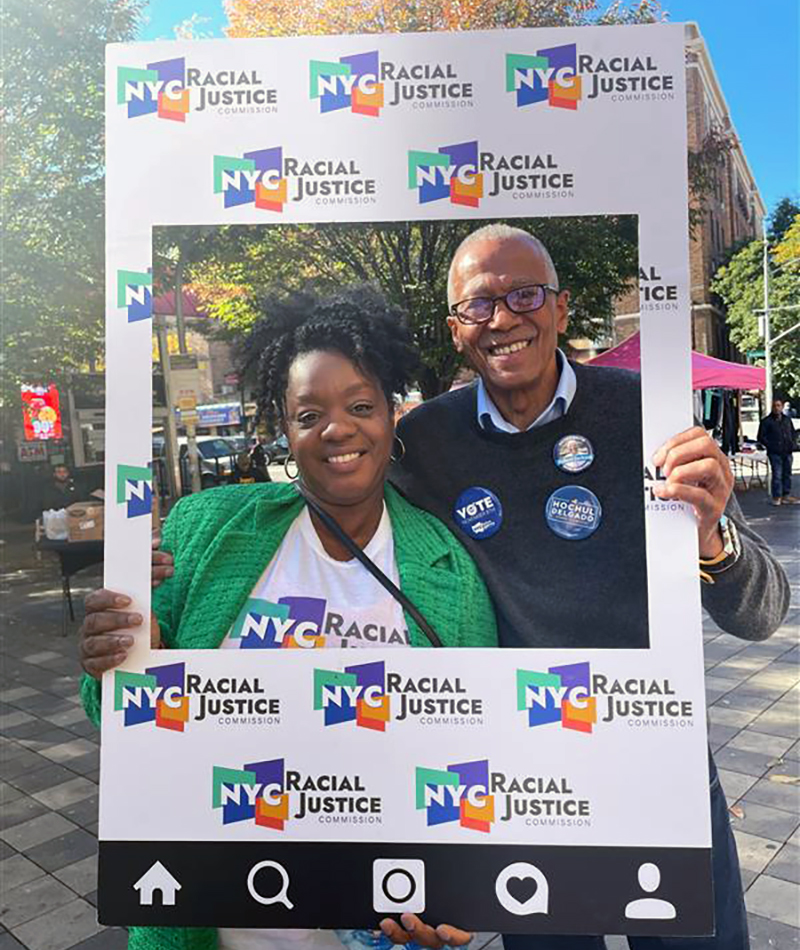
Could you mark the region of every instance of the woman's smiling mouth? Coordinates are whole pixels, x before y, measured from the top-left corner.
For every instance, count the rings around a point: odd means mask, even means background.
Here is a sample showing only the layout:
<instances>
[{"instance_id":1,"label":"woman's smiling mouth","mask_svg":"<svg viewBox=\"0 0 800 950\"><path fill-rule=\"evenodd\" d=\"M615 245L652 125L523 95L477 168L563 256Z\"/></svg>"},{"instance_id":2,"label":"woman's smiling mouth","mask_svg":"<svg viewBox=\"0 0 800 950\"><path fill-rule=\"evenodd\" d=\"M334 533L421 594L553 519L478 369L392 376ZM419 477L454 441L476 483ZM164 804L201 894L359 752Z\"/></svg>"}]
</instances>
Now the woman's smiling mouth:
<instances>
[{"instance_id":1,"label":"woman's smiling mouth","mask_svg":"<svg viewBox=\"0 0 800 950\"><path fill-rule=\"evenodd\" d=\"M333 465L338 466L344 465L355 461L365 454L364 450L351 452L330 456L324 461Z\"/></svg>"}]
</instances>

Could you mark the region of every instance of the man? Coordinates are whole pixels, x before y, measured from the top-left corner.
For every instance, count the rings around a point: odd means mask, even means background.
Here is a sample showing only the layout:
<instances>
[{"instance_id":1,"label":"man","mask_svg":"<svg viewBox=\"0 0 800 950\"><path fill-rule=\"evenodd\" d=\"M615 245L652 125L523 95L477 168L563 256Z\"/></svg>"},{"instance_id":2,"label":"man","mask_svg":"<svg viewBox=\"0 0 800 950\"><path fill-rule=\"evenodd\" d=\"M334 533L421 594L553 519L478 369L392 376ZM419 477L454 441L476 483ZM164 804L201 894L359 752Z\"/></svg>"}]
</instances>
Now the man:
<instances>
[{"instance_id":1,"label":"man","mask_svg":"<svg viewBox=\"0 0 800 950\"><path fill-rule=\"evenodd\" d=\"M258 436L256 443L252 449L250 457L254 467L259 470L268 475L268 471L267 458L265 450L265 445L267 441L264 436ZM271 480L268 476L267 481Z\"/></svg>"},{"instance_id":2,"label":"man","mask_svg":"<svg viewBox=\"0 0 800 950\"><path fill-rule=\"evenodd\" d=\"M58 510L65 508L77 500L77 493L68 466L64 464L56 464L53 469L50 481L44 486L41 501L41 510L44 511L53 509Z\"/></svg>"},{"instance_id":3,"label":"man","mask_svg":"<svg viewBox=\"0 0 800 950\"><path fill-rule=\"evenodd\" d=\"M406 451L392 478L410 500L437 515L465 542L482 571L496 606L501 645L521 647L639 647L648 646L639 381L633 373L571 364L557 348L558 335L567 328L569 292L561 289L549 252L533 235L504 225L489 225L467 237L455 254L449 274L449 326L454 344L479 374L478 382L423 404L397 426ZM704 606L724 630L749 639L767 638L781 622L789 606L788 582L762 540L746 526L732 492L733 479L726 459L702 428L692 428L673 437L657 450L651 466L664 476L651 489L658 498L689 503L696 513ZM740 877L724 798L712 765L712 813L717 937L687 941L630 938L632 948L691 947L695 950L746 950L748 943ZM464 942L465 934L450 927L433 929L416 918L406 917L407 932L387 923L385 933L398 943L410 940L433 947ZM587 950L605 946L601 937L524 937L504 937L508 950Z\"/></svg>"},{"instance_id":4,"label":"man","mask_svg":"<svg viewBox=\"0 0 800 950\"><path fill-rule=\"evenodd\" d=\"M271 481L269 474L264 470L254 465L251 456L248 452L244 451L237 455L233 470L229 478L229 484L251 484Z\"/></svg>"},{"instance_id":5,"label":"man","mask_svg":"<svg viewBox=\"0 0 800 950\"><path fill-rule=\"evenodd\" d=\"M796 449L796 434L791 418L784 413L784 402L780 397L773 400L772 413L761 420L756 440L766 449L771 469L771 505L776 506L783 504L798 504L800 500L791 494L792 484L792 469L793 453Z\"/></svg>"}]
</instances>

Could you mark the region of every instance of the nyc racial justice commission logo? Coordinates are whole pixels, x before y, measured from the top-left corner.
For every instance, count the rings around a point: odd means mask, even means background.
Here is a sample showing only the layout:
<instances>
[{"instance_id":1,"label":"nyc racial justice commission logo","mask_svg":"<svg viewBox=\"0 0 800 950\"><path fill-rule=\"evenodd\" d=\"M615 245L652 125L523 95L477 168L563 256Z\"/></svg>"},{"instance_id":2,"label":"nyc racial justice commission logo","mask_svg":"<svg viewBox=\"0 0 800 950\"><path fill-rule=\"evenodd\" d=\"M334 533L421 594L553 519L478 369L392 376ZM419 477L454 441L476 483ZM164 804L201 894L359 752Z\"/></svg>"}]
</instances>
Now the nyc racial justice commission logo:
<instances>
[{"instance_id":1,"label":"nyc racial justice commission logo","mask_svg":"<svg viewBox=\"0 0 800 950\"><path fill-rule=\"evenodd\" d=\"M517 108L540 105L558 109L577 110L582 100L589 101L606 97L614 101L645 101L674 99L674 76L661 72L651 55L598 57L578 52L577 44L567 44L526 53L507 53L505 59L505 92L513 94Z\"/></svg>"},{"instance_id":2,"label":"nyc racial justice commission logo","mask_svg":"<svg viewBox=\"0 0 800 950\"><path fill-rule=\"evenodd\" d=\"M212 772L212 808L220 813L223 826L247 821L266 828L283 831L287 821L307 819L327 824L381 824L383 804L381 796L370 794L361 775L333 774L307 774L287 768L283 758L245 764L241 767L214 766Z\"/></svg>"},{"instance_id":3,"label":"nyc racial justice commission logo","mask_svg":"<svg viewBox=\"0 0 800 950\"><path fill-rule=\"evenodd\" d=\"M565 776L509 775L499 771L492 771L488 759L448 765L445 769L417 767L415 774L415 809L424 812L427 827L455 824L464 829L489 834L495 821L508 822L521 821L527 825L588 826L591 822L591 807L589 799L577 796Z\"/></svg>"},{"instance_id":4,"label":"nyc racial justice commission logo","mask_svg":"<svg viewBox=\"0 0 800 950\"><path fill-rule=\"evenodd\" d=\"M481 148L477 139L428 150L409 150L407 157L407 188L416 192L419 205L447 199L452 204L478 208L482 200L508 194L513 199L523 200L574 197L575 172L564 167L554 152L506 153Z\"/></svg>"},{"instance_id":5,"label":"nyc racial justice commission logo","mask_svg":"<svg viewBox=\"0 0 800 950\"><path fill-rule=\"evenodd\" d=\"M588 662L549 667L548 671L533 671L520 669L516 671L516 709L526 714L530 729L558 724L562 729L591 734L598 723L624 722L627 726L635 728L662 727L685 728L694 726L693 701L678 697L668 679L627 678L617 679L592 671Z\"/></svg>"},{"instance_id":6,"label":"nyc racial justice commission logo","mask_svg":"<svg viewBox=\"0 0 800 950\"><path fill-rule=\"evenodd\" d=\"M125 506L126 517L130 519L151 514L153 497L152 492L152 472L149 467L120 464L117 466L116 489L116 504Z\"/></svg>"},{"instance_id":7,"label":"nyc racial justice commission logo","mask_svg":"<svg viewBox=\"0 0 800 950\"><path fill-rule=\"evenodd\" d=\"M325 646L343 647L362 644L409 645L407 630L355 619L345 613L330 609L326 599L306 596L284 596L273 602L260 598L248 598L231 629L228 646L240 649L313 649Z\"/></svg>"},{"instance_id":8,"label":"nyc racial justice commission logo","mask_svg":"<svg viewBox=\"0 0 800 950\"><path fill-rule=\"evenodd\" d=\"M249 204L258 209L280 213L287 203L309 201L317 205L376 204L377 185L375 179L364 174L355 159L339 157L297 156L285 154L282 145L245 152L241 156L215 155L213 161L213 190L215 195L221 195L225 209Z\"/></svg>"},{"instance_id":9,"label":"nyc racial justice commission logo","mask_svg":"<svg viewBox=\"0 0 800 950\"><path fill-rule=\"evenodd\" d=\"M146 668L143 674L116 670L114 676L114 711L122 714L124 727L152 724L157 728L183 732L187 724L212 720L224 726L243 725L266 726L280 724L281 704L279 699L268 695L259 677L208 677L186 672L185 663L173 663Z\"/></svg>"},{"instance_id":10,"label":"nyc racial justice commission logo","mask_svg":"<svg viewBox=\"0 0 800 950\"><path fill-rule=\"evenodd\" d=\"M142 272L119 269L117 273L117 308L126 310L128 323L134 323L152 318L152 275L150 271Z\"/></svg>"},{"instance_id":11,"label":"nyc racial justice commission logo","mask_svg":"<svg viewBox=\"0 0 800 950\"><path fill-rule=\"evenodd\" d=\"M391 721L400 722L414 720L425 726L446 725L470 726L483 724L484 700L466 687L461 677L410 677L386 670L385 663L381 661L345 666L343 670L314 669L313 709L322 713L324 726L339 726L350 723L356 727L384 733Z\"/></svg>"},{"instance_id":12,"label":"nyc racial justice commission logo","mask_svg":"<svg viewBox=\"0 0 800 950\"><path fill-rule=\"evenodd\" d=\"M415 109L469 108L473 106L473 83L462 79L452 62L410 62L381 59L378 49L366 52L343 56L333 61L310 60L309 67L310 99L319 103L319 111L322 115L344 111L377 119L384 109L405 105Z\"/></svg>"},{"instance_id":13,"label":"nyc racial justice commission logo","mask_svg":"<svg viewBox=\"0 0 800 950\"><path fill-rule=\"evenodd\" d=\"M187 67L184 57L147 63L144 68L123 66L117 68L116 100L118 105L125 106L129 120L155 114L160 119L184 123L189 112L201 113L206 111L218 114L252 113L273 113L277 111L277 89L266 87L258 70L223 69L210 71L198 68Z\"/></svg>"}]
</instances>

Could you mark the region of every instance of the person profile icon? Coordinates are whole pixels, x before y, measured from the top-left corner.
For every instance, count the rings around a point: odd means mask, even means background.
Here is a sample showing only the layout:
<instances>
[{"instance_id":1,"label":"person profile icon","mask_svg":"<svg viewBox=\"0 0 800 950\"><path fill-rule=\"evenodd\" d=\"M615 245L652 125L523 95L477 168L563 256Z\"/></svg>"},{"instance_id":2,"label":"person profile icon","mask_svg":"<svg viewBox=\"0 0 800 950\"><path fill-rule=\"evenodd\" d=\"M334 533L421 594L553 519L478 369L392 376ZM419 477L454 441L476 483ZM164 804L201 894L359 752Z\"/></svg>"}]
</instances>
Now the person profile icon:
<instances>
[{"instance_id":1,"label":"person profile icon","mask_svg":"<svg viewBox=\"0 0 800 950\"><path fill-rule=\"evenodd\" d=\"M670 902L654 897L645 897L629 902L625 909L625 918L632 919L669 920L676 918L676 908ZM638 881L642 890L650 894L656 891L660 885L661 875L658 866L650 862L641 864L638 870Z\"/></svg>"}]
</instances>

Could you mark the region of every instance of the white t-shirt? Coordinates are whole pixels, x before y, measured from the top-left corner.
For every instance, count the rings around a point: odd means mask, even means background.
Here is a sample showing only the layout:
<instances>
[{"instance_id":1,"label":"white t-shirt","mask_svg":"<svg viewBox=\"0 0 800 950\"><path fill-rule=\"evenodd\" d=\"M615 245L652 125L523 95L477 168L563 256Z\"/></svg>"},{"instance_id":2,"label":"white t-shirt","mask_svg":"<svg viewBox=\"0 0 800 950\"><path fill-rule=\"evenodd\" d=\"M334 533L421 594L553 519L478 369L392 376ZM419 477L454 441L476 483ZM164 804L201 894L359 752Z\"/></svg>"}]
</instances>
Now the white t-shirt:
<instances>
[{"instance_id":1,"label":"white t-shirt","mask_svg":"<svg viewBox=\"0 0 800 950\"><path fill-rule=\"evenodd\" d=\"M251 649L400 646L410 645L402 607L357 560L337 561L325 553L306 507L289 529L281 545L254 588L239 616L220 647L230 649ZM220 928L218 932L218 950L343 950L343 943L334 931ZM364 551L395 584L399 585L390 520L385 506L380 524ZM342 932L352 936L357 932Z\"/></svg>"},{"instance_id":2,"label":"white t-shirt","mask_svg":"<svg viewBox=\"0 0 800 950\"><path fill-rule=\"evenodd\" d=\"M222 643L222 648L341 647L408 646L408 634L401 606L356 559L344 562L335 560L326 553L311 521L309 510L305 508L290 528L278 550L254 588L235 623ZM382 518L374 535L364 550L371 560L399 587L390 519L384 506Z\"/></svg>"}]
</instances>

